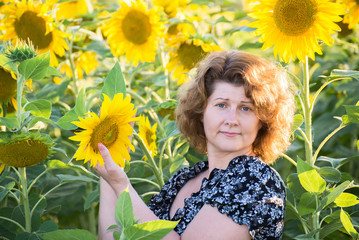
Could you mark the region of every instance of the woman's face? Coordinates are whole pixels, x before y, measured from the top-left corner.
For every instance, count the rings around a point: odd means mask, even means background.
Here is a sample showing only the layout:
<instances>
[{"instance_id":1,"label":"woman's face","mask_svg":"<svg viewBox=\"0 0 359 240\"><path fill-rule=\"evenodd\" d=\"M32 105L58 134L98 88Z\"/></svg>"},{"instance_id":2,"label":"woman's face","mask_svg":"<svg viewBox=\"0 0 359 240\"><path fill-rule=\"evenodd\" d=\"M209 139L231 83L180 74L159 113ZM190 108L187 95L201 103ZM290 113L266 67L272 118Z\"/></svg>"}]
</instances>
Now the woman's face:
<instances>
[{"instance_id":1,"label":"woman's face","mask_svg":"<svg viewBox=\"0 0 359 240\"><path fill-rule=\"evenodd\" d=\"M253 143L261 126L260 120L256 117L254 106L251 100L246 97L243 86L237 86L226 82L220 81L215 83L213 94L208 98L208 102L203 115L203 121L204 129L207 141L207 150L208 154L235 154L236 156L243 155L253 155L252 146Z\"/></svg>"}]
</instances>

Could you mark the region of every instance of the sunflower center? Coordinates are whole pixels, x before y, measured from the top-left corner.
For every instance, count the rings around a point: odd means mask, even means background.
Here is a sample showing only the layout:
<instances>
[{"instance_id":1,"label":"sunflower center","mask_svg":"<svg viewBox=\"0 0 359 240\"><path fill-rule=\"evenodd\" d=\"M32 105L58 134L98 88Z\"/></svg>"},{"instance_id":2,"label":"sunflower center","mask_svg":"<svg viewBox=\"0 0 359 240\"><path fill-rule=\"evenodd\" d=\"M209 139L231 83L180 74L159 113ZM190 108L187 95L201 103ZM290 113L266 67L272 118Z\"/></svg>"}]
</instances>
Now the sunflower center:
<instances>
[{"instance_id":1,"label":"sunflower center","mask_svg":"<svg viewBox=\"0 0 359 240\"><path fill-rule=\"evenodd\" d=\"M137 10L131 10L124 18L122 24L122 30L127 40L137 45L140 45L146 42L149 37L151 33L151 25L148 16L142 12Z\"/></svg>"},{"instance_id":2,"label":"sunflower center","mask_svg":"<svg viewBox=\"0 0 359 240\"><path fill-rule=\"evenodd\" d=\"M8 100L16 94L17 86L17 81L12 78L11 74L0 67L0 102L4 102Z\"/></svg>"},{"instance_id":3,"label":"sunflower center","mask_svg":"<svg viewBox=\"0 0 359 240\"><path fill-rule=\"evenodd\" d=\"M48 48L53 39L52 33L46 34L46 24L45 20L41 17L37 16L37 13L31 11L27 11L22 14L20 18L15 21L14 25L17 36L21 39L25 41L29 39L33 44L36 49L43 49Z\"/></svg>"},{"instance_id":4,"label":"sunflower center","mask_svg":"<svg viewBox=\"0 0 359 240\"><path fill-rule=\"evenodd\" d=\"M201 47L192 44L182 43L179 48L178 51L178 56L181 63L186 69L191 69L196 66L197 63L205 57L205 53Z\"/></svg>"},{"instance_id":5,"label":"sunflower center","mask_svg":"<svg viewBox=\"0 0 359 240\"><path fill-rule=\"evenodd\" d=\"M90 144L92 148L97 154L98 150L98 143L102 143L103 144L108 148L112 146L114 144L118 137L119 133L119 127L115 118L113 117L107 117L95 128L91 136L90 143Z\"/></svg>"},{"instance_id":6,"label":"sunflower center","mask_svg":"<svg viewBox=\"0 0 359 240\"><path fill-rule=\"evenodd\" d=\"M317 12L317 5L315 1L311 0L278 0L275 6L274 11L274 19L277 26L280 30L287 35L291 36L295 36L300 35L304 33L311 27L315 20L315 15Z\"/></svg>"},{"instance_id":7,"label":"sunflower center","mask_svg":"<svg viewBox=\"0 0 359 240\"><path fill-rule=\"evenodd\" d=\"M0 145L0 162L11 166L18 167L26 167L35 165L41 162L47 158L48 152L48 146L41 142L42 141L27 139L29 140L23 140L15 142L10 144L4 145Z\"/></svg>"}]
</instances>

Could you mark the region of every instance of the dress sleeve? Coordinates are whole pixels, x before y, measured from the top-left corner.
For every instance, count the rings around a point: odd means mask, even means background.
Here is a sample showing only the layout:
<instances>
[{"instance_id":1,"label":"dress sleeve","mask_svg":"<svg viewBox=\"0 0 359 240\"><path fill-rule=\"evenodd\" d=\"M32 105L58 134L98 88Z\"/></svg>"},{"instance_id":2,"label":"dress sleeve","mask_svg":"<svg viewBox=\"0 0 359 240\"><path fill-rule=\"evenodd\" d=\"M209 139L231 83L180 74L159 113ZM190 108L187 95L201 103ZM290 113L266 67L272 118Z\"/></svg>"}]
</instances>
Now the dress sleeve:
<instances>
[{"instance_id":1,"label":"dress sleeve","mask_svg":"<svg viewBox=\"0 0 359 240\"><path fill-rule=\"evenodd\" d=\"M238 169L230 172L221 178L222 180L216 184L216 189L211 197L207 198L206 203L216 207L220 213L225 214L233 219L233 221L241 225L248 225L249 232L253 239L281 239L284 221L286 196L284 184L278 173L267 165L263 164L254 164L250 165L244 170ZM234 172L240 171L239 175Z\"/></svg>"}]
</instances>

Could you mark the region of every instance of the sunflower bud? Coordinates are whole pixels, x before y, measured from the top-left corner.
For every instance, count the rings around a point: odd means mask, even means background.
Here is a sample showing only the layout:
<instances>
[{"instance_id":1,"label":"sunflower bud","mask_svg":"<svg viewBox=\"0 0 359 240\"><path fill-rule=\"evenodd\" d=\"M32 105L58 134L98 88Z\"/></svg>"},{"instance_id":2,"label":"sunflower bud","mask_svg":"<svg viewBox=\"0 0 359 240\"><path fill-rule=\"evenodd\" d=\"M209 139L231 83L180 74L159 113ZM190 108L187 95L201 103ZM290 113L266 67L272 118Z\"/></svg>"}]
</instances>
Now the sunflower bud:
<instances>
[{"instance_id":1,"label":"sunflower bud","mask_svg":"<svg viewBox=\"0 0 359 240\"><path fill-rule=\"evenodd\" d=\"M4 54L4 55L12 61L17 62L21 62L25 60L33 58L37 56L37 52L36 52L32 43L31 43L29 39L27 42L22 40L17 40L16 44L15 46L10 43L7 48L7 49Z\"/></svg>"}]
</instances>

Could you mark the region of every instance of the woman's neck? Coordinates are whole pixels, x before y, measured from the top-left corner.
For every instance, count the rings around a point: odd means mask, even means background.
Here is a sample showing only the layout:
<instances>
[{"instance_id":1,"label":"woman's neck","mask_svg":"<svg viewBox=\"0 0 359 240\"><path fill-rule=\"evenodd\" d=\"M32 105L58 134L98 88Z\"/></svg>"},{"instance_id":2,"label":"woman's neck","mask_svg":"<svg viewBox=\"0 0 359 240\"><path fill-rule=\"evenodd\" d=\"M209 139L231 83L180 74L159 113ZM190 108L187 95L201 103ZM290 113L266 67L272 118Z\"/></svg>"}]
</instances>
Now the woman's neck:
<instances>
[{"instance_id":1,"label":"woman's neck","mask_svg":"<svg viewBox=\"0 0 359 240\"><path fill-rule=\"evenodd\" d=\"M241 153L239 152L223 152L219 153L215 152L211 152L209 149L208 154L208 175L212 170L216 168L219 169L226 169L231 160L238 156L246 155L249 156L254 156L254 153L251 151Z\"/></svg>"}]
</instances>

